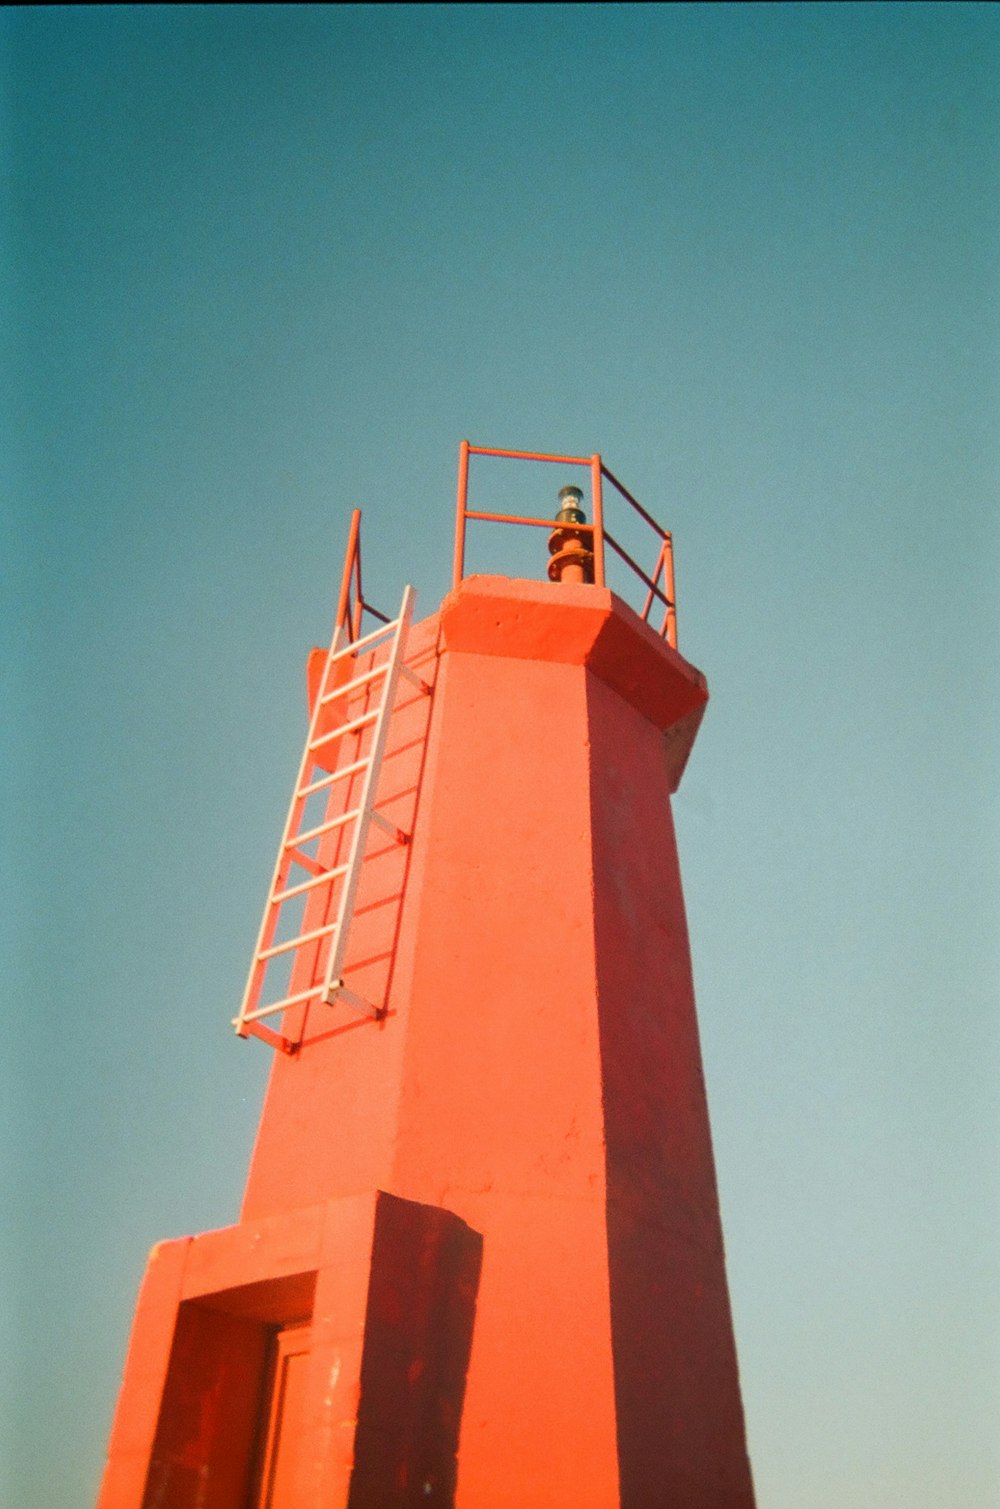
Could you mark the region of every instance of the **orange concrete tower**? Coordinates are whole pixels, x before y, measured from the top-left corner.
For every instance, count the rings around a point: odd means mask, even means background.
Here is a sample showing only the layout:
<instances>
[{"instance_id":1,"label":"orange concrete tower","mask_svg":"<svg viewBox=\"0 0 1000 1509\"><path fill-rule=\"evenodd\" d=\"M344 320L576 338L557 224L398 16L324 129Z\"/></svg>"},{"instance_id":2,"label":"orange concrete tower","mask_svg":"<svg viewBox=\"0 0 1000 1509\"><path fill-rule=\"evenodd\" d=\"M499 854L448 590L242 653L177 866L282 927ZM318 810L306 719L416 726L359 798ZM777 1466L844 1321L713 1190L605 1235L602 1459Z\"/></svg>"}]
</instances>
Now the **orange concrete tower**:
<instances>
[{"instance_id":1,"label":"orange concrete tower","mask_svg":"<svg viewBox=\"0 0 1000 1509\"><path fill-rule=\"evenodd\" d=\"M708 696L703 676L677 653L671 541L596 457L549 457L461 446L460 456L454 587L437 613L413 624L410 588L397 617L367 632L355 514L332 647L310 658L310 728L236 1031L276 1050L239 1224L155 1247L138 1302L99 1509L392 1509L429 1504L471 1509L753 1509L671 804ZM588 468L592 522L579 489L563 488L556 521L469 509L469 455L506 456ZM469 518L549 528L550 581L464 575L464 539ZM647 576L605 522L604 495L654 533L656 564ZM639 612L605 586L607 546L641 584Z\"/></svg>"}]
</instances>

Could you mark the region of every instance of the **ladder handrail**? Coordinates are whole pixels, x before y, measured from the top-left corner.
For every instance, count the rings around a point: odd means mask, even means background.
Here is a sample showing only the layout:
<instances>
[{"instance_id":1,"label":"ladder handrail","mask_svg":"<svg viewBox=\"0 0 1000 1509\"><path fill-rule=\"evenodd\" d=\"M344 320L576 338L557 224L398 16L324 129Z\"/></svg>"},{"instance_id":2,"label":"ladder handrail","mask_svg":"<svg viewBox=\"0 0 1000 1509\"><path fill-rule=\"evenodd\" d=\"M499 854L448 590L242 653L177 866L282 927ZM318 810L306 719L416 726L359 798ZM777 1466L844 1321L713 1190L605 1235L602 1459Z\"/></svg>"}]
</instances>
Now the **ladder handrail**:
<instances>
[{"instance_id":1,"label":"ladder handrail","mask_svg":"<svg viewBox=\"0 0 1000 1509\"><path fill-rule=\"evenodd\" d=\"M343 882L338 913L338 929L328 958L324 981L324 999L330 1004L343 983L341 978L348 937L348 922L351 915L360 878L360 867L374 806L374 802L402 658L415 604L415 590L408 584L404 589L397 629L390 652L387 673L383 682L382 699L374 729L368 768L365 774L353 832L347 872Z\"/></svg>"},{"instance_id":2,"label":"ladder handrail","mask_svg":"<svg viewBox=\"0 0 1000 1509\"><path fill-rule=\"evenodd\" d=\"M245 1036L244 1025L253 1019L249 1006L250 1000L258 998L267 964L261 956L273 941L280 909L274 905L274 896L286 887L288 871L294 862L289 841L300 820L307 798L301 794L305 779L313 765L310 744L322 713L321 699L318 694L311 711L307 735L278 849L277 856L242 1003L233 1024L238 1035ZM346 636L344 626L339 622L335 628L320 684L320 694L324 690L333 656Z\"/></svg>"},{"instance_id":3,"label":"ladder handrail","mask_svg":"<svg viewBox=\"0 0 1000 1509\"><path fill-rule=\"evenodd\" d=\"M414 588L406 586L397 618L387 619L371 634L350 639L350 628L340 611L313 703L304 748L283 830L242 1003L232 1025L240 1037L255 1035L288 1053L300 1046L281 1033L255 1028L260 1019L315 998L332 1005L338 998L376 1018L384 1011L344 985L343 973L350 928L370 827L373 820L400 843L410 836L378 814L374 803L400 674L405 674L428 692L430 688L404 665L405 648L416 599ZM270 960L320 943L326 937L331 943L322 977L307 990L287 993L278 1002L260 1002ZM274 943L283 903L325 884L341 883L335 920ZM309 797L343 778L364 773L360 798L348 801L350 809L306 830L301 827ZM317 767L316 749L354 732L360 738L369 726L372 731L367 753L319 779L310 779ZM338 696L374 688L381 679L381 693L376 707L344 721L322 736L318 732ZM298 846L353 824L347 862L321 868L319 859ZM392 634L385 663L330 689L333 672L348 655L356 662L360 651L378 653L377 642ZM316 871L309 879L288 885L292 864ZM345 582L358 558L356 530L345 565Z\"/></svg>"}]
</instances>

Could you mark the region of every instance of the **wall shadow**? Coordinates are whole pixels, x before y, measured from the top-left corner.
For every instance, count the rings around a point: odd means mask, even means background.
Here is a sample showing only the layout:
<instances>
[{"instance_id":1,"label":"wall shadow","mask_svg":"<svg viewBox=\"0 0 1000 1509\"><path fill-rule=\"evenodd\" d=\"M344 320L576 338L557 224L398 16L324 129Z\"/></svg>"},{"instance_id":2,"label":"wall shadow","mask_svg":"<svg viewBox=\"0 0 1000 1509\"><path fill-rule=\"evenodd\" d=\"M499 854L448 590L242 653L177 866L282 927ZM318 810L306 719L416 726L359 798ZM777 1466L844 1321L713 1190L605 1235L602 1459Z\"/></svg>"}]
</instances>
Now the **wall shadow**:
<instances>
[{"instance_id":1,"label":"wall shadow","mask_svg":"<svg viewBox=\"0 0 1000 1509\"><path fill-rule=\"evenodd\" d=\"M361 1390L348 1509L407 1509L419 1505L453 1506L456 1492L458 1444L482 1259L482 1237L451 1212L381 1193L377 1204L361 1373Z\"/></svg>"},{"instance_id":2,"label":"wall shadow","mask_svg":"<svg viewBox=\"0 0 1000 1509\"><path fill-rule=\"evenodd\" d=\"M599 1022L605 1138L608 1260L621 1509L754 1509L725 1270L721 1224L678 859L669 802L669 754L659 730L594 676L587 679L592 741L591 786L595 884L595 946L599 967Z\"/></svg>"}]
</instances>

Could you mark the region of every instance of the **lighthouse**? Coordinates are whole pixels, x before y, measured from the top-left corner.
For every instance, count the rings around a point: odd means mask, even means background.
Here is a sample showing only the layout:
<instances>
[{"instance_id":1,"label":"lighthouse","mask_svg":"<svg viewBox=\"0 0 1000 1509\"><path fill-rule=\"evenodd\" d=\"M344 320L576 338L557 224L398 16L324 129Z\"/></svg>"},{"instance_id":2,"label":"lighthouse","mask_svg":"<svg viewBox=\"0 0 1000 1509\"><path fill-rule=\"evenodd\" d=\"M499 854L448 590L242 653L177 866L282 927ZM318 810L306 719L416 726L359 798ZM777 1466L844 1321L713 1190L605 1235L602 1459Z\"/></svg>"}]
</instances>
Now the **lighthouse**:
<instances>
[{"instance_id":1,"label":"lighthouse","mask_svg":"<svg viewBox=\"0 0 1000 1509\"><path fill-rule=\"evenodd\" d=\"M666 1509L754 1509L671 804L708 699L705 678L679 654L671 539L600 458L493 450L461 444L452 588L437 611L421 618L409 587L395 613L374 610L363 595L359 515L352 522L331 644L308 659L308 729L234 1032L273 1061L238 1223L154 1247L138 1299L98 1509ZM502 515L474 507L474 468L501 461L579 470L545 509ZM468 530L536 530L541 579L464 573ZM627 547L617 517L637 519L650 538L645 565ZM620 596L606 585L612 556L634 589Z\"/></svg>"}]
</instances>

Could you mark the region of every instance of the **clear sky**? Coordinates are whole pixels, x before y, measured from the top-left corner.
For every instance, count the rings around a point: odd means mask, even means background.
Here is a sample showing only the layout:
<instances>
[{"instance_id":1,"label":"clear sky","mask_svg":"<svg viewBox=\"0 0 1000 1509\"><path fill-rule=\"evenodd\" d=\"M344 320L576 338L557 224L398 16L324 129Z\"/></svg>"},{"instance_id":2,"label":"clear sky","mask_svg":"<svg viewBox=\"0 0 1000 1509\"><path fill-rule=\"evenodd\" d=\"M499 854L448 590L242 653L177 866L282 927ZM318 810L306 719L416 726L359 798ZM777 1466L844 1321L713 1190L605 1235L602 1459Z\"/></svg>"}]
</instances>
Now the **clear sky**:
<instances>
[{"instance_id":1,"label":"clear sky","mask_svg":"<svg viewBox=\"0 0 1000 1509\"><path fill-rule=\"evenodd\" d=\"M328 635L349 509L363 506L371 592L390 603L409 579L429 612L446 589L458 442L602 454L677 539L681 650L706 672L714 697L676 804L747 1420L760 1509L992 1509L1000 1503L997 1129L1000 846L998 839L998 330L1000 11L986 5L818 5L21 9L2 12L4 685L6 983L3 1286L3 1503L14 1509L76 1509L94 1497L139 1277L152 1242L235 1219L269 1057L231 1032L304 732L303 656ZM548 509L563 475L521 500ZM481 563L508 568L497 537Z\"/></svg>"}]
</instances>

